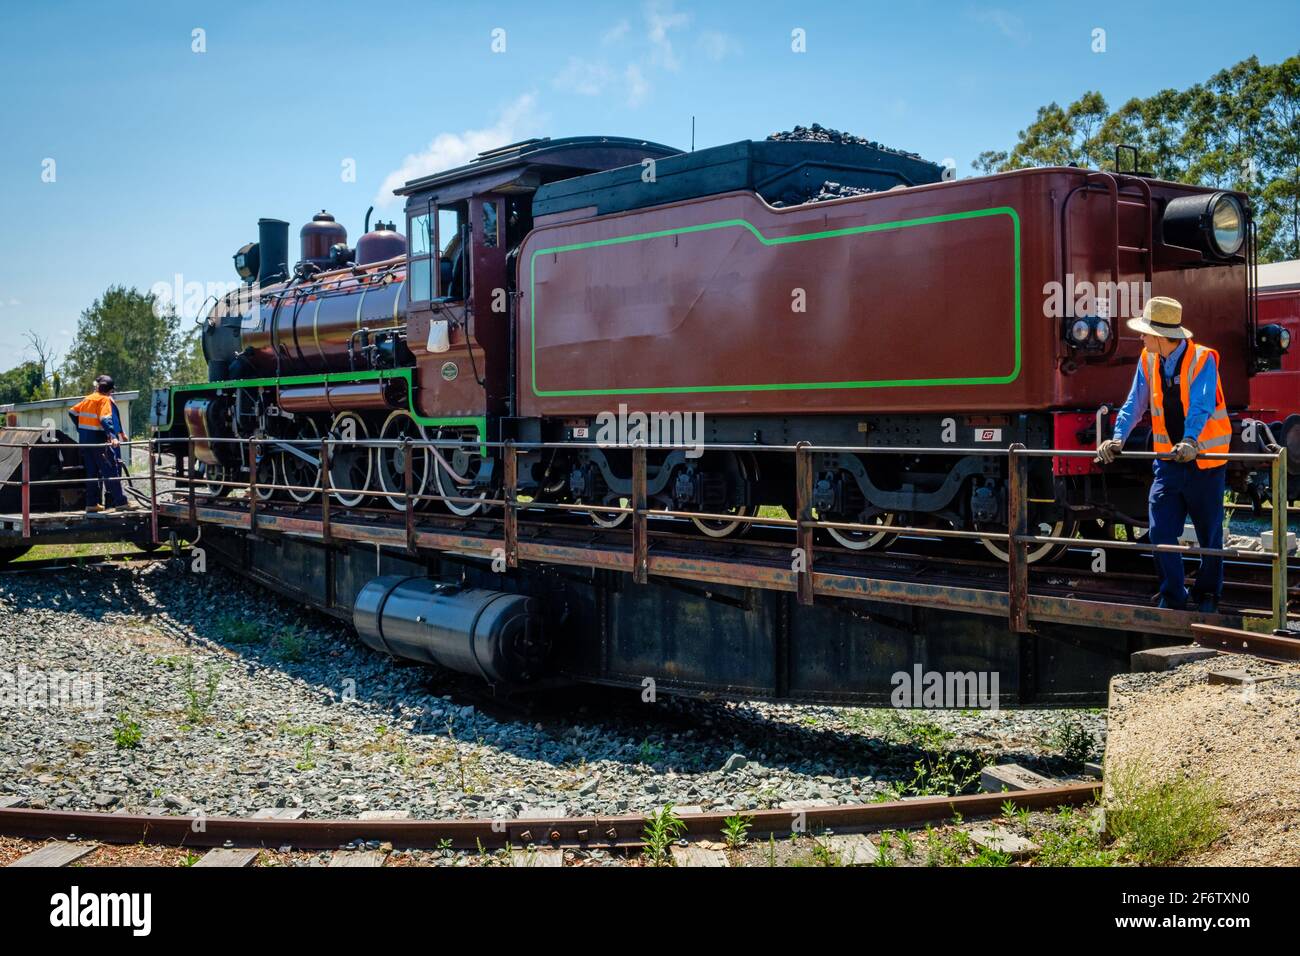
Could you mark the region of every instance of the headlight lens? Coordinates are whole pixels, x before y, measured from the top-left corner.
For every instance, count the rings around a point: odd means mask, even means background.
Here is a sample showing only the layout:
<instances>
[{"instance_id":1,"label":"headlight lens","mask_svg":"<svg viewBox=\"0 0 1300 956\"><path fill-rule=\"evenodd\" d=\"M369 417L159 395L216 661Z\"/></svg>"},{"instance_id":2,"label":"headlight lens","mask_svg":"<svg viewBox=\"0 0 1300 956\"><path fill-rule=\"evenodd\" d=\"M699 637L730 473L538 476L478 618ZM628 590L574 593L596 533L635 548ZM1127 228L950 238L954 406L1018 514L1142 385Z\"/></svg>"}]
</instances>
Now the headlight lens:
<instances>
[{"instance_id":1,"label":"headlight lens","mask_svg":"<svg viewBox=\"0 0 1300 956\"><path fill-rule=\"evenodd\" d=\"M1245 217L1240 204L1234 196L1221 194L1215 199L1211 212L1212 238L1219 254L1229 256L1236 254L1243 244L1245 236Z\"/></svg>"},{"instance_id":2,"label":"headlight lens","mask_svg":"<svg viewBox=\"0 0 1300 956\"><path fill-rule=\"evenodd\" d=\"M1291 334L1289 330L1290 329L1282 328L1279 333L1278 338L1278 343L1282 351L1287 351L1291 343Z\"/></svg>"},{"instance_id":3,"label":"headlight lens","mask_svg":"<svg viewBox=\"0 0 1300 956\"><path fill-rule=\"evenodd\" d=\"M1074 321L1070 329L1070 333L1071 339L1076 343L1081 344L1087 341L1090 331L1090 325L1086 319L1080 318Z\"/></svg>"},{"instance_id":4,"label":"headlight lens","mask_svg":"<svg viewBox=\"0 0 1300 956\"><path fill-rule=\"evenodd\" d=\"M1103 318L1099 318L1096 323L1095 334L1097 341L1104 344L1109 339L1111 332L1110 322Z\"/></svg>"}]
</instances>

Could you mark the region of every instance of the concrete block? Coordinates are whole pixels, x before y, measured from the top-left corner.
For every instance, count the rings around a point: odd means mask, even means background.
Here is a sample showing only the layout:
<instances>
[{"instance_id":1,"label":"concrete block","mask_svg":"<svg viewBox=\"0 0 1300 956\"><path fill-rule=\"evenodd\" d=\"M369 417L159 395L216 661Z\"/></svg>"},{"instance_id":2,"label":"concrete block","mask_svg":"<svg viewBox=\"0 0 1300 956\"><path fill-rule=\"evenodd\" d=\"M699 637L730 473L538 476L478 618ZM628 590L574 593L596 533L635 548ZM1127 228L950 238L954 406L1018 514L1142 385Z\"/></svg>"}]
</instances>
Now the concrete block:
<instances>
[{"instance_id":1,"label":"concrete block","mask_svg":"<svg viewBox=\"0 0 1300 956\"><path fill-rule=\"evenodd\" d=\"M1208 683L1214 685L1222 685L1244 687L1253 687L1260 683L1272 680L1276 680L1283 675L1271 676L1252 676L1242 669L1211 670L1207 676Z\"/></svg>"},{"instance_id":2,"label":"concrete block","mask_svg":"<svg viewBox=\"0 0 1300 956\"><path fill-rule=\"evenodd\" d=\"M1084 767L1084 773L1096 779L1103 779L1103 767L1101 763L1085 762Z\"/></svg>"},{"instance_id":3,"label":"concrete block","mask_svg":"<svg viewBox=\"0 0 1300 956\"><path fill-rule=\"evenodd\" d=\"M1007 854L1014 859L1021 859L1037 852L1038 847L1030 840L1003 827L992 825L979 825L968 831L970 839L978 846Z\"/></svg>"},{"instance_id":4,"label":"concrete block","mask_svg":"<svg viewBox=\"0 0 1300 956\"><path fill-rule=\"evenodd\" d=\"M990 793L996 793L1006 791L1017 791L1050 787L1056 785L1056 781L1036 773L1016 764L990 765L982 769L980 782L983 790Z\"/></svg>"},{"instance_id":5,"label":"concrete block","mask_svg":"<svg viewBox=\"0 0 1300 956\"><path fill-rule=\"evenodd\" d=\"M1217 656L1217 652L1211 649L1193 645L1160 647L1134 652L1131 656L1130 671L1137 672L1167 671L1184 664Z\"/></svg>"},{"instance_id":6,"label":"concrete block","mask_svg":"<svg viewBox=\"0 0 1300 956\"><path fill-rule=\"evenodd\" d=\"M1272 530L1266 530L1260 535L1260 540L1263 550L1267 551L1271 551L1275 550L1274 539L1274 534ZM1297 549L1297 537L1295 533L1288 531L1286 537L1286 548L1287 552L1295 552Z\"/></svg>"}]
</instances>

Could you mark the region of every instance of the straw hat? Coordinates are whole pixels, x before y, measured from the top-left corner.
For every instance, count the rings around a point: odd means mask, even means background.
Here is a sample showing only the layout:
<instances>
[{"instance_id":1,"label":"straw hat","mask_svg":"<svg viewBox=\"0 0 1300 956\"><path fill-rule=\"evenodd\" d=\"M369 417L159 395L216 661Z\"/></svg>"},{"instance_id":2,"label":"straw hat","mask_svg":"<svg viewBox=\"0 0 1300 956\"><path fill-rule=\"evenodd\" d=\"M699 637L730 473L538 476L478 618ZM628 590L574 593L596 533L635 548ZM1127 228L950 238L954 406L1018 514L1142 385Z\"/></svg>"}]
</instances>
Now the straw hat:
<instances>
[{"instance_id":1,"label":"straw hat","mask_svg":"<svg viewBox=\"0 0 1300 956\"><path fill-rule=\"evenodd\" d=\"M1154 296L1146 302L1141 317L1130 319L1126 323L1129 328L1139 333L1148 334L1174 339L1191 339L1192 332L1182 325L1182 305L1176 300L1170 297Z\"/></svg>"}]
</instances>

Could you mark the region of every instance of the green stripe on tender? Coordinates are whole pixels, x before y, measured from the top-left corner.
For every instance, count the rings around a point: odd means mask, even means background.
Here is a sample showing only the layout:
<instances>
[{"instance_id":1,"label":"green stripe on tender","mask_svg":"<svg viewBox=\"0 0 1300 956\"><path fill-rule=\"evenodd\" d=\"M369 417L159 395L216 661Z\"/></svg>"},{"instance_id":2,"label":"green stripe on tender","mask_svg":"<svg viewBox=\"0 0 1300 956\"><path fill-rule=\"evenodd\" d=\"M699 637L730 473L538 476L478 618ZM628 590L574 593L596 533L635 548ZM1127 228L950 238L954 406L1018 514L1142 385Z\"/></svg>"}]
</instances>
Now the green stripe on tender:
<instances>
[{"instance_id":1,"label":"green stripe on tender","mask_svg":"<svg viewBox=\"0 0 1300 956\"><path fill-rule=\"evenodd\" d=\"M535 251L530 258L530 344L533 393L539 397L765 391L1002 384L1014 382L1020 374L1022 361L1021 254L1020 221L1015 208L1005 206L868 225L842 228L806 234L768 238L745 219L735 219L552 247ZM661 386L595 389L568 389L540 390L537 383L535 267L537 256L554 254L728 228L743 228L766 247L1000 215L1008 216L1013 223L1014 323L1014 363L1011 372L1004 376L959 377L788 383L761 383L738 385Z\"/></svg>"}]
</instances>

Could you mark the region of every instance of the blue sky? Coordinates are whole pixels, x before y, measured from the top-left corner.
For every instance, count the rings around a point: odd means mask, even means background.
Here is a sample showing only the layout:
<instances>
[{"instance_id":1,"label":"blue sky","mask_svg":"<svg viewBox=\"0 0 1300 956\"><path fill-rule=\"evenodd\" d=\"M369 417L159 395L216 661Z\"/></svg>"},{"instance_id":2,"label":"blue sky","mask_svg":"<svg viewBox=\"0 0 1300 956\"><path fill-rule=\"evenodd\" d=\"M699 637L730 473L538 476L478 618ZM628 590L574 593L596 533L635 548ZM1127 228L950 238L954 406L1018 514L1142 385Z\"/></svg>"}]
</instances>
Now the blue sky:
<instances>
[{"instance_id":1,"label":"blue sky","mask_svg":"<svg viewBox=\"0 0 1300 956\"><path fill-rule=\"evenodd\" d=\"M366 208L404 176L463 161L479 149L528 136L596 133L642 137L687 148L694 114L697 148L766 134L815 121L956 164L962 176L981 149L1009 146L1040 105L1098 88L1112 104L1165 87L1184 87L1252 53L1271 63L1297 52L1300 29L1294 2L1253 2L1247 18L1220 2L1141 3L805 2L485 2L123 3L8 3L0 17L0 369L27 358L23 334L35 328L62 354L71 343L79 312L108 286L232 282L232 252L255 236L259 215L288 219L293 229L326 207L357 237ZM1095 28L1106 30L1106 52L1091 52ZM794 29L806 31L806 53L791 51ZM493 52L496 30L504 31L504 52ZM378 212L400 220L395 200ZM201 30L206 52L195 52L194 30Z\"/></svg>"}]
</instances>

